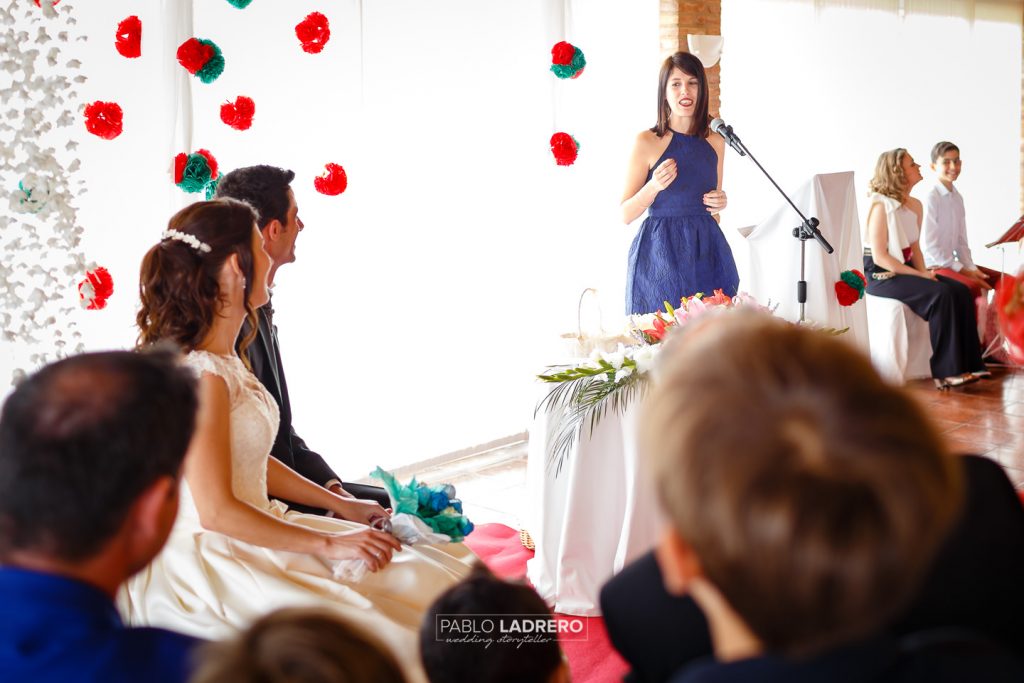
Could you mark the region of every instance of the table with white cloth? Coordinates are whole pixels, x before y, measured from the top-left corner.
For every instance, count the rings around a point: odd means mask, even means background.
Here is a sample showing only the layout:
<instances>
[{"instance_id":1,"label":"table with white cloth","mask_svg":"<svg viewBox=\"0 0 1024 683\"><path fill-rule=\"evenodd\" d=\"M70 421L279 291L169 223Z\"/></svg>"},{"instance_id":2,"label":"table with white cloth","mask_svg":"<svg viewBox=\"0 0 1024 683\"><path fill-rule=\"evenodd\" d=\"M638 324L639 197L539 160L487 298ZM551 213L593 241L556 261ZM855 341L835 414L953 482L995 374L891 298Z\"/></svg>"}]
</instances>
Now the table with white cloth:
<instances>
[{"instance_id":1,"label":"table with white cloth","mask_svg":"<svg viewBox=\"0 0 1024 683\"><path fill-rule=\"evenodd\" d=\"M849 330L844 336L866 352L868 348L868 321L863 300L849 306L840 306L834 288L842 271L855 269L863 272L863 250L854 183L854 175L852 171L815 175L790 195L793 202L806 216L820 219L819 230L835 250L830 255L814 240L807 241L805 279L807 283L806 319L822 326ZM800 269L800 243L791 233L802 221L788 204L781 202L778 209L749 232L746 239L749 251L748 271L741 279L741 289L752 295L761 303L777 304L776 315L792 321L799 321L799 307L796 296Z\"/></svg>"},{"instance_id":2,"label":"table with white cloth","mask_svg":"<svg viewBox=\"0 0 1024 683\"><path fill-rule=\"evenodd\" d=\"M600 615L598 596L602 585L627 564L653 548L663 525L653 484L638 460L636 438L636 402L632 401L621 414L608 409L591 434L589 423L585 424L577 441L565 456L560 472L548 462L548 447L561 413L539 411L530 429L528 466L529 514L525 521L536 545L535 557L527 562L527 577L555 612L583 616ZM552 384L539 387L541 398L551 389Z\"/></svg>"}]
</instances>

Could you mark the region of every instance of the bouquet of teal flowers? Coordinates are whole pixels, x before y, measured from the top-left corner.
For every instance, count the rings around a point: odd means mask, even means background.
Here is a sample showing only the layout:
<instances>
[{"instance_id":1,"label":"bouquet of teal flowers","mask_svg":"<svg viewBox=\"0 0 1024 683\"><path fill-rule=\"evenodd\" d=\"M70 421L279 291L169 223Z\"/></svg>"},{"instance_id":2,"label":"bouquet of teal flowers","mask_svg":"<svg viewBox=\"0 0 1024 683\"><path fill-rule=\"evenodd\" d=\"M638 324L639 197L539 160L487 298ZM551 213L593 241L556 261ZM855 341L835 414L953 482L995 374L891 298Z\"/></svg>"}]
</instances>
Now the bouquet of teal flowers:
<instances>
[{"instance_id":1,"label":"bouquet of teal flowers","mask_svg":"<svg viewBox=\"0 0 1024 683\"><path fill-rule=\"evenodd\" d=\"M402 484L389 472L377 467L371 476L381 481L388 492L392 502L393 512L392 523L396 529L396 533L403 542L410 542L397 533L402 514L408 515L416 526L428 532L443 535L453 542L458 542L474 530L474 524L463 514L462 503L456 496L455 488L450 484L431 486L416 481L415 476L408 484Z\"/></svg>"}]
</instances>

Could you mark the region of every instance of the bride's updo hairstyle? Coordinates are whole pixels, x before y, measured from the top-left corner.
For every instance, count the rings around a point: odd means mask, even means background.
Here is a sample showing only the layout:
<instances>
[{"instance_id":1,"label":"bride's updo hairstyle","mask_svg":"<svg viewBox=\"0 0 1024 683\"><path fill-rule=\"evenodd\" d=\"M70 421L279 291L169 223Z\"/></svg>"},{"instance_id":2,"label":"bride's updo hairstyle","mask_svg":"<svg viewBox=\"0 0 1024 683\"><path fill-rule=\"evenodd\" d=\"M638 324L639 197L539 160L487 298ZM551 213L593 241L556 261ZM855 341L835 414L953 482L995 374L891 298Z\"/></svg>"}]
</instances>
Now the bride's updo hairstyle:
<instances>
[{"instance_id":1,"label":"bride's updo hairstyle","mask_svg":"<svg viewBox=\"0 0 1024 683\"><path fill-rule=\"evenodd\" d=\"M141 306L137 316L140 346L164 340L173 341L187 351L194 350L208 334L215 318L228 303L219 285L219 275L226 260L236 253L245 279L243 300L252 333L240 342L238 349L242 358L257 329L255 313L249 302L253 278L252 230L259 216L250 205L233 199L222 198L211 201L197 202L181 210L171 218L162 240L148 251L142 260L139 290Z\"/></svg>"}]
</instances>

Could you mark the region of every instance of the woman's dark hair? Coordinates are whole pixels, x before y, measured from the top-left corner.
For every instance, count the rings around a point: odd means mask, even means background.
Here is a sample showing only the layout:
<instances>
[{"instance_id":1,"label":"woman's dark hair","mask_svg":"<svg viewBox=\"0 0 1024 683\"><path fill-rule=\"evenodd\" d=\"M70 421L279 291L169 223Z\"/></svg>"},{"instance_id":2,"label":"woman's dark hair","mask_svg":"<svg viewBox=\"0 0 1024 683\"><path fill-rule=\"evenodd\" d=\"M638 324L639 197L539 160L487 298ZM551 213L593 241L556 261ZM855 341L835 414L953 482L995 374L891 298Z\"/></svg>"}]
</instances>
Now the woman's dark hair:
<instances>
[{"instance_id":1,"label":"woman's dark hair","mask_svg":"<svg viewBox=\"0 0 1024 683\"><path fill-rule=\"evenodd\" d=\"M502 639L486 630L471 634L477 637L466 642L445 631L441 619L479 621L489 617L496 621L504 617L509 621L524 620L540 623L555 619L548 606L533 588L522 583L502 580L478 563L466 578L439 596L428 610L420 629L420 657L430 683L474 683L479 680L495 683L547 682L562 663L561 649L555 637L530 640Z\"/></svg>"},{"instance_id":2,"label":"woman's dark hair","mask_svg":"<svg viewBox=\"0 0 1024 683\"><path fill-rule=\"evenodd\" d=\"M707 77L703 65L697 57L688 52L677 52L663 62L659 76L657 125L649 129L661 138L670 130L669 125L671 110L666 99L666 93L672 70L677 68L685 74L698 79L699 91L690 130L680 132L706 139L709 133L709 101Z\"/></svg>"},{"instance_id":3,"label":"woman's dark hair","mask_svg":"<svg viewBox=\"0 0 1024 683\"><path fill-rule=\"evenodd\" d=\"M182 240L166 237L148 251L142 261L139 287L141 306L137 316L139 346L163 340L173 341L187 351L195 349L208 333L220 308L226 303L218 281L220 270L229 256L236 255L245 279L243 299L251 333L240 342L238 350L242 358L257 329L255 313L249 302L253 281L254 260L252 250L253 228L258 216L251 206L238 200L223 198L193 204L176 213L169 221L168 230L192 236L211 249L207 252Z\"/></svg>"}]
</instances>

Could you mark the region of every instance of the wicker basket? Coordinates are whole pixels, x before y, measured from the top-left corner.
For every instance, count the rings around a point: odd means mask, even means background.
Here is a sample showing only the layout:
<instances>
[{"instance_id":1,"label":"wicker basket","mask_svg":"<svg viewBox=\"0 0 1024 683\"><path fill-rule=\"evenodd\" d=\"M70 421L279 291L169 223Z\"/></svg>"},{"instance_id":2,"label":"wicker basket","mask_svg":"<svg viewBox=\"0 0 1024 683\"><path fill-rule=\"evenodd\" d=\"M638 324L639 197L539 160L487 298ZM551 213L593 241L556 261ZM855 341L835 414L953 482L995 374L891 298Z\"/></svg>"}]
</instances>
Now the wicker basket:
<instances>
[{"instance_id":1,"label":"wicker basket","mask_svg":"<svg viewBox=\"0 0 1024 683\"><path fill-rule=\"evenodd\" d=\"M565 354L573 358L582 358L589 357L594 350L608 352L615 351L619 344L628 345L636 344L636 340L631 337L621 334L611 334L604 331L602 314L597 297L597 290L593 288L586 288L580 295L577 312L577 328L575 333L565 333L560 336ZM584 304L589 298L593 303L591 307L597 314L598 330L596 334L583 332L583 314Z\"/></svg>"}]
</instances>

